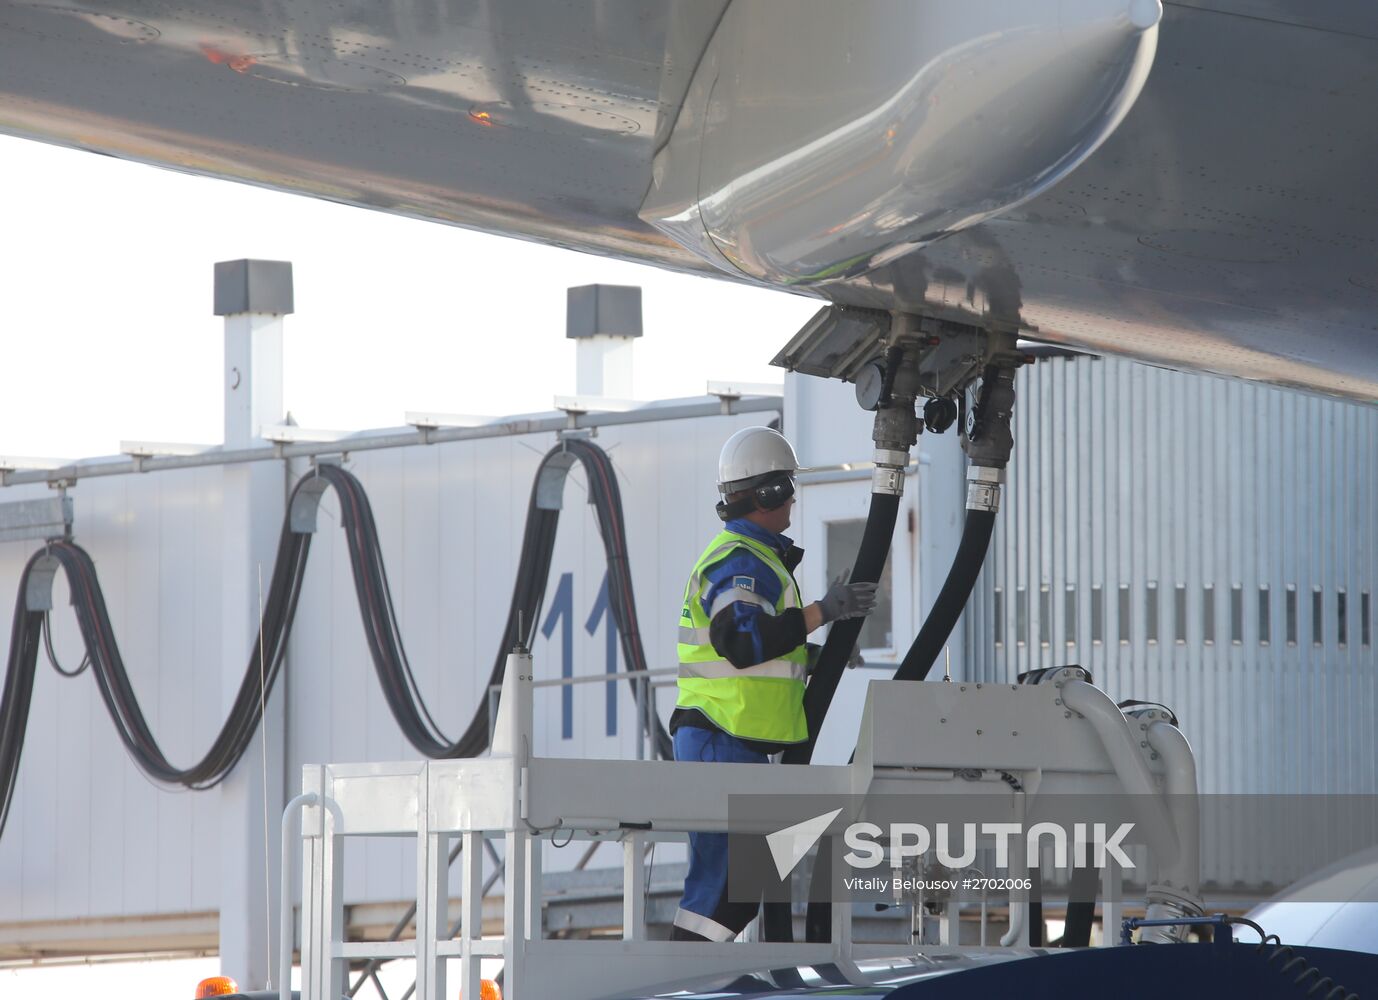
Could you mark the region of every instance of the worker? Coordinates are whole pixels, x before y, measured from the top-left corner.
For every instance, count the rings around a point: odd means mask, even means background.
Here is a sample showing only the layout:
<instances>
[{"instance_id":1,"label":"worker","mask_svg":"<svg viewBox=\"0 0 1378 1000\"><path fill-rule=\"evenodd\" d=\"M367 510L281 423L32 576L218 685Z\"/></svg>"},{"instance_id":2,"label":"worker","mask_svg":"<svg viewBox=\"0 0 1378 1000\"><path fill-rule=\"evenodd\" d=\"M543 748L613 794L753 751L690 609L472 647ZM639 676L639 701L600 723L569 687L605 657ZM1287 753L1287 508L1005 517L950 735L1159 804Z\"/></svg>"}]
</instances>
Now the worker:
<instances>
[{"instance_id":1,"label":"worker","mask_svg":"<svg viewBox=\"0 0 1378 1000\"><path fill-rule=\"evenodd\" d=\"M804 606L793 573L804 552L781 532L789 527L799 465L789 440L773 429L756 426L737 431L724 443L719 462L717 514L726 524L698 558L685 589L679 628L678 700L670 722L676 761L768 763L770 755L809 738L803 703L808 662L807 634L829 622L868 614L875 605L876 584L834 581L822 600ZM675 940L731 941L756 914L758 902L728 901L727 833L691 833L689 870L672 935Z\"/></svg>"}]
</instances>

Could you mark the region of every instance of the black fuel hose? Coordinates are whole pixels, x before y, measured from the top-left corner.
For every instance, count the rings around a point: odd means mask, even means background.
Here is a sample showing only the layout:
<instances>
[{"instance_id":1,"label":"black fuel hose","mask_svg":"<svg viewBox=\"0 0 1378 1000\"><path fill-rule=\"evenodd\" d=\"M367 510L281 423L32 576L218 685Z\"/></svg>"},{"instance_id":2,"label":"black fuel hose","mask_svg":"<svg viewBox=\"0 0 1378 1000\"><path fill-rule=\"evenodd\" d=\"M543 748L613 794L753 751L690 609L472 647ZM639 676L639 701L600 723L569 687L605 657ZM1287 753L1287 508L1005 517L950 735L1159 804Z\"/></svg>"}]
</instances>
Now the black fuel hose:
<instances>
[{"instance_id":1,"label":"black fuel hose","mask_svg":"<svg viewBox=\"0 0 1378 1000\"><path fill-rule=\"evenodd\" d=\"M957 552L940 592L919 633L911 645L894 676L896 680L925 680L941 652L969 599L981 571L993 532L996 516L994 511L968 510Z\"/></svg>"},{"instance_id":2,"label":"black fuel hose","mask_svg":"<svg viewBox=\"0 0 1378 1000\"><path fill-rule=\"evenodd\" d=\"M1061 941L1061 947L1072 948L1089 947L1099 883L1100 874L1095 868L1074 868L1069 888L1064 930Z\"/></svg>"},{"instance_id":3,"label":"black fuel hose","mask_svg":"<svg viewBox=\"0 0 1378 1000\"><path fill-rule=\"evenodd\" d=\"M865 618L855 618L833 622L806 689L804 703L808 735L807 742L788 747L780 759L786 764L810 764L817 739L842 676L857 644ZM900 503L900 495L873 492L863 535L849 579L853 582L879 582L890 551ZM763 939L774 942L790 942L793 938L791 904L781 901L765 903L762 916Z\"/></svg>"},{"instance_id":4,"label":"black fuel hose","mask_svg":"<svg viewBox=\"0 0 1378 1000\"><path fill-rule=\"evenodd\" d=\"M968 510L958 549L943 586L923 625L893 677L898 680L925 680L969 599L981 570L992 535L996 514L992 511ZM820 850L814 873L814 888L810 893L806 922L806 939L811 942L827 942L831 935L831 904L818 901L822 881L830 877L826 854Z\"/></svg>"},{"instance_id":5,"label":"black fuel hose","mask_svg":"<svg viewBox=\"0 0 1378 1000\"><path fill-rule=\"evenodd\" d=\"M856 647L865 619L860 617L837 621L832 624L805 691L804 706L809 741L788 747L781 758L788 764L807 764L811 760L817 739L844 671ZM861 543L849 578L851 582L876 583L880 580L889 554L899 508L900 496L887 493L873 493Z\"/></svg>"}]
</instances>

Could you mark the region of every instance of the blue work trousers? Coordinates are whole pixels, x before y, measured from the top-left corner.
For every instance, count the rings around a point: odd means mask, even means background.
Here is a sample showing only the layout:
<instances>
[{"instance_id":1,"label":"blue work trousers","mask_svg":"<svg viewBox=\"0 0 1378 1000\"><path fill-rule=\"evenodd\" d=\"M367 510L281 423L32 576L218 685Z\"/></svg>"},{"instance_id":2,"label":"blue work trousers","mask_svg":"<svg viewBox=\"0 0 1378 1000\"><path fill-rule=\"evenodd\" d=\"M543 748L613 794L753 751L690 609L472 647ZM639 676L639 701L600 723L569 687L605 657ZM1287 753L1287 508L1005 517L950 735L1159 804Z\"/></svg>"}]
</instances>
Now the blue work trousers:
<instances>
[{"instance_id":1,"label":"blue work trousers","mask_svg":"<svg viewBox=\"0 0 1378 1000\"><path fill-rule=\"evenodd\" d=\"M758 910L758 903L729 902L727 889L728 871L728 835L724 833L689 833L690 858L683 896L674 920L677 938L702 938L714 941L730 941L749 923ZM674 760L734 763L769 763L766 755L750 749L740 740L722 731L682 726L673 735Z\"/></svg>"}]
</instances>

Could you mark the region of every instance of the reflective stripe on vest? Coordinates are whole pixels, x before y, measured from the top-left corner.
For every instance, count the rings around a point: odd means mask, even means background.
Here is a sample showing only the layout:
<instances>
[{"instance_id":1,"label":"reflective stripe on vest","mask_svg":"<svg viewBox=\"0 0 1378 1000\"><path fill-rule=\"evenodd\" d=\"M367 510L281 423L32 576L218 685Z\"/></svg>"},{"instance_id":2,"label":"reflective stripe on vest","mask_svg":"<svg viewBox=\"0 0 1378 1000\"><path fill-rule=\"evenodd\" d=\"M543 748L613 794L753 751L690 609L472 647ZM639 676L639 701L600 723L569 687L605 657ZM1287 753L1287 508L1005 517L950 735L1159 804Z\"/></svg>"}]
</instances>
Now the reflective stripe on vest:
<instances>
[{"instance_id":1,"label":"reflective stripe on vest","mask_svg":"<svg viewBox=\"0 0 1378 1000\"><path fill-rule=\"evenodd\" d=\"M757 677L780 678L803 681L805 676L805 666L785 659L775 659L746 668L738 668L725 660L710 661L681 664L678 676L682 678L702 678L713 679L720 678Z\"/></svg>"},{"instance_id":2,"label":"reflective stripe on vest","mask_svg":"<svg viewBox=\"0 0 1378 1000\"><path fill-rule=\"evenodd\" d=\"M724 530L712 540L696 563L685 590L678 636L679 674L677 707L697 709L724 731L741 738L781 743L798 743L808 738L803 706L804 685L807 669L807 650L804 644L771 661L739 669L723 658L711 645L710 630L712 617L738 600L759 606L764 613L775 615L802 605L797 585L775 549L750 537ZM714 601L709 613L703 610L703 598L709 584L703 572L742 547L756 555L776 574L780 583L780 597L774 604L746 587L727 588Z\"/></svg>"}]
</instances>

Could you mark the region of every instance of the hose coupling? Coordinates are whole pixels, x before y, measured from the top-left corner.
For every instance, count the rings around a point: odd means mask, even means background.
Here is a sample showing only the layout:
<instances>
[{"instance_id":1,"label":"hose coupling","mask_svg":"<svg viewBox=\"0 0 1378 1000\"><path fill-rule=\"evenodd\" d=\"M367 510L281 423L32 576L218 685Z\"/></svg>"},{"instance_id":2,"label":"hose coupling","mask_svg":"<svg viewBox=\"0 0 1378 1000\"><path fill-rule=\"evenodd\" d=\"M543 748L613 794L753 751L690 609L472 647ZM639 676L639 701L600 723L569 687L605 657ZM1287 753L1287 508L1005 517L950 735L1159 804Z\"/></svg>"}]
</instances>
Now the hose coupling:
<instances>
[{"instance_id":1,"label":"hose coupling","mask_svg":"<svg viewBox=\"0 0 1378 1000\"><path fill-rule=\"evenodd\" d=\"M971 465L967 472L968 488L966 510L998 513L1005 474L1003 469L989 466Z\"/></svg>"},{"instance_id":2,"label":"hose coupling","mask_svg":"<svg viewBox=\"0 0 1378 1000\"><path fill-rule=\"evenodd\" d=\"M915 404L914 397L897 395L892 398L892 405L876 411L873 428L872 439L877 449L889 451L897 450L906 452L917 442L920 426L914 408Z\"/></svg>"},{"instance_id":3,"label":"hose coupling","mask_svg":"<svg viewBox=\"0 0 1378 1000\"><path fill-rule=\"evenodd\" d=\"M1202 916L1204 911L1199 900L1162 885L1151 885L1148 890L1145 920L1170 919L1188 919ZM1140 930L1140 943L1161 943L1165 944L1186 943L1190 927L1186 925L1145 927Z\"/></svg>"},{"instance_id":4,"label":"hose coupling","mask_svg":"<svg viewBox=\"0 0 1378 1000\"><path fill-rule=\"evenodd\" d=\"M873 460L875 465L872 483L872 493L899 496L903 496L904 484L904 473L909 461L908 451L903 450L879 448L875 450Z\"/></svg>"}]
</instances>

